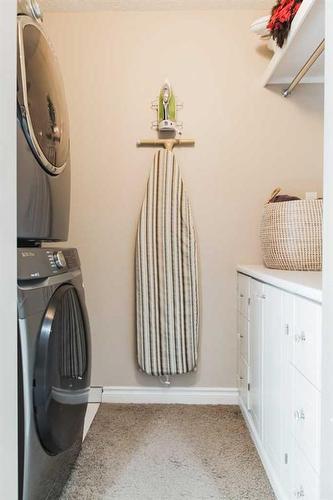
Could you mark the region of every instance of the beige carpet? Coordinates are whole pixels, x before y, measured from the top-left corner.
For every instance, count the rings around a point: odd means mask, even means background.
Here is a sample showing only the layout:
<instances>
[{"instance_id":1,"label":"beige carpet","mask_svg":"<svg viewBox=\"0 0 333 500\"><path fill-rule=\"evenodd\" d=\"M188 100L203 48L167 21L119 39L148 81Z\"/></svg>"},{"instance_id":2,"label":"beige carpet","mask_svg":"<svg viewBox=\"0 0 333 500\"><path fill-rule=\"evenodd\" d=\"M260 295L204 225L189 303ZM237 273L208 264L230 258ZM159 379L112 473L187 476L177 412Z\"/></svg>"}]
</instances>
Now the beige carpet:
<instances>
[{"instance_id":1,"label":"beige carpet","mask_svg":"<svg viewBox=\"0 0 333 500\"><path fill-rule=\"evenodd\" d=\"M100 408L83 445L82 451L68 483L63 493L62 500L98 500L106 499L129 500L204 500L208 499L235 500L247 499L252 500L270 500L275 498L250 437L239 409L234 406L144 405L111 405L104 404Z\"/></svg>"}]
</instances>

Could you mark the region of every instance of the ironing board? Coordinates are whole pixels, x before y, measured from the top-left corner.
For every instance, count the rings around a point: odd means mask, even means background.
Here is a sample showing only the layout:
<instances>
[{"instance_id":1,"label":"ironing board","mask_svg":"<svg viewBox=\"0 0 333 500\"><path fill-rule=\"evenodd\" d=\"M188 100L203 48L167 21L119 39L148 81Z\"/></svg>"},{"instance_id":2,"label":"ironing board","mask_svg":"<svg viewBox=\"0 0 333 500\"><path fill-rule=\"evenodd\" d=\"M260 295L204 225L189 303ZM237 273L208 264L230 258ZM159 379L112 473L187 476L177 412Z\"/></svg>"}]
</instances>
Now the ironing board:
<instances>
[{"instance_id":1,"label":"ironing board","mask_svg":"<svg viewBox=\"0 0 333 500\"><path fill-rule=\"evenodd\" d=\"M184 188L178 163L172 151L159 150L155 155L139 220L136 245L136 310L137 356L140 369L147 374L157 376L183 374L196 370L198 354L199 308L197 250L196 237L189 200Z\"/></svg>"}]
</instances>

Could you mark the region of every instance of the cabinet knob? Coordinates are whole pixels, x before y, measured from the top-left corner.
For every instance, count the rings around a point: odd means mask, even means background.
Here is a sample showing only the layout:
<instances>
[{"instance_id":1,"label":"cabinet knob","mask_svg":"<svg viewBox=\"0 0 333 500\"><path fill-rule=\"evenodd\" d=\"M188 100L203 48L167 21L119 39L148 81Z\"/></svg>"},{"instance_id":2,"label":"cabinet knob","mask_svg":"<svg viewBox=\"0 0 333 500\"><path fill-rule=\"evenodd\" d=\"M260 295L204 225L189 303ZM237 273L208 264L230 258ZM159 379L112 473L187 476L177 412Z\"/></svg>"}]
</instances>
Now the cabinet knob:
<instances>
[{"instance_id":1,"label":"cabinet knob","mask_svg":"<svg viewBox=\"0 0 333 500\"><path fill-rule=\"evenodd\" d=\"M257 298L262 300L266 299L266 295L264 294L260 294L262 295L257 294Z\"/></svg>"},{"instance_id":2,"label":"cabinet knob","mask_svg":"<svg viewBox=\"0 0 333 500\"><path fill-rule=\"evenodd\" d=\"M294 416L297 421L304 420L305 420L305 414L304 409L299 409L294 412Z\"/></svg>"},{"instance_id":3,"label":"cabinet knob","mask_svg":"<svg viewBox=\"0 0 333 500\"><path fill-rule=\"evenodd\" d=\"M294 494L295 498L303 498L305 497L305 493L303 488L302 486L297 490L295 490Z\"/></svg>"},{"instance_id":4,"label":"cabinet knob","mask_svg":"<svg viewBox=\"0 0 333 500\"><path fill-rule=\"evenodd\" d=\"M240 298L244 298L244 294L240 293L239 297L240 295Z\"/></svg>"},{"instance_id":5,"label":"cabinet knob","mask_svg":"<svg viewBox=\"0 0 333 500\"><path fill-rule=\"evenodd\" d=\"M305 342L306 340L306 336L304 331L303 330L300 334L296 334L295 337L295 341L296 343Z\"/></svg>"}]
</instances>

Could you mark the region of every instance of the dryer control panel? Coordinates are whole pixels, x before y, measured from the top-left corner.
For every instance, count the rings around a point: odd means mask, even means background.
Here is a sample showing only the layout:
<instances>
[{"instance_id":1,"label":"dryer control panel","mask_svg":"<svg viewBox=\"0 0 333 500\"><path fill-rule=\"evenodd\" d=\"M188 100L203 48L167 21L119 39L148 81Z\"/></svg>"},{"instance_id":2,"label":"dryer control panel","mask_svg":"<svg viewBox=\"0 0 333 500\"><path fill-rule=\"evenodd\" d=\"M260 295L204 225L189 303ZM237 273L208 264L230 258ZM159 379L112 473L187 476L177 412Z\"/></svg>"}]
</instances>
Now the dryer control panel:
<instances>
[{"instance_id":1,"label":"dryer control panel","mask_svg":"<svg viewBox=\"0 0 333 500\"><path fill-rule=\"evenodd\" d=\"M66 248L62 249L56 248L20 248L17 250L18 266L18 280L30 280L46 278L77 269L80 269L80 263L78 253L75 248Z\"/></svg>"}]
</instances>

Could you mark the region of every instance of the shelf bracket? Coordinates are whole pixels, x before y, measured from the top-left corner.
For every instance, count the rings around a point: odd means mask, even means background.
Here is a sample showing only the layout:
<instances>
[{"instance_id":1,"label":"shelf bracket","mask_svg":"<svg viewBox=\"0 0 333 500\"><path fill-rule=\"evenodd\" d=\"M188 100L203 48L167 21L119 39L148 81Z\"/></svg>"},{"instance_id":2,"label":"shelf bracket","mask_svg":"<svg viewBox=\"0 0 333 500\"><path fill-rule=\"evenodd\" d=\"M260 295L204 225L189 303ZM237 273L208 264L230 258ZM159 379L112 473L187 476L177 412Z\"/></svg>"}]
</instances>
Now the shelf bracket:
<instances>
[{"instance_id":1,"label":"shelf bracket","mask_svg":"<svg viewBox=\"0 0 333 500\"><path fill-rule=\"evenodd\" d=\"M294 89L300 82L305 75L317 60L323 52L325 48L325 38L318 46L303 66L294 78L288 87L282 91L282 95L287 98L291 94Z\"/></svg>"}]
</instances>

